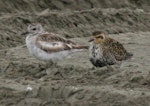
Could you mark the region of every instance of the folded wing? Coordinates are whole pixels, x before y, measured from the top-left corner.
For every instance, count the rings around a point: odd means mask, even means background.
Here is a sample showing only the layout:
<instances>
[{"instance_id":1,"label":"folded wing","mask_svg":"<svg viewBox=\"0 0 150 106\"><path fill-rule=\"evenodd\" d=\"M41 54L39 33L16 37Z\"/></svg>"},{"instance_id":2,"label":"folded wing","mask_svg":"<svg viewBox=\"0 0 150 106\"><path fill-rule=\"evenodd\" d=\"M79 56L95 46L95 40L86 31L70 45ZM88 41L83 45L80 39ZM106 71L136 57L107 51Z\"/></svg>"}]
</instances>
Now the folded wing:
<instances>
[{"instance_id":1,"label":"folded wing","mask_svg":"<svg viewBox=\"0 0 150 106\"><path fill-rule=\"evenodd\" d=\"M51 34L52 33L48 34L44 34L37 37L36 42L38 47L46 52L50 52L49 53L53 52L57 52L65 50L69 50L72 49L72 45L76 44L70 40L68 40L64 38L57 35Z\"/></svg>"},{"instance_id":2,"label":"folded wing","mask_svg":"<svg viewBox=\"0 0 150 106\"><path fill-rule=\"evenodd\" d=\"M110 39L107 39L109 44L105 45L108 47L111 54L114 55L114 56L117 61L121 61L125 59L127 51L126 50L123 45L119 42L113 39L109 38Z\"/></svg>"}]
</instances>

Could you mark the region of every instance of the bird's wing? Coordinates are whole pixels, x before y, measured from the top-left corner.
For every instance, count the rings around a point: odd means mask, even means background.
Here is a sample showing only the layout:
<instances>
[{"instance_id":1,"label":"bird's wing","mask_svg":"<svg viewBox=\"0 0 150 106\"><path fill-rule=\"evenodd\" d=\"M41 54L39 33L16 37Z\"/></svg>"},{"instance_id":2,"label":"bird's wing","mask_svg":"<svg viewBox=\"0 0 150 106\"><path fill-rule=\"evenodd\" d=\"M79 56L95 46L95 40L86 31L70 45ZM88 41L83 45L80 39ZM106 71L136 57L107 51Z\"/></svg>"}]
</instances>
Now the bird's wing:
<instances>
[{"instance_id":1,"label":"bird's wing","mask_svg":"<svg viewBox=\"0 0 150 106\"><path fill-rule=\"evenodd\" d=\"M36 43L38 47L46 52L56 52L65 50L69 50L72 49L72 45L75 44L75 43L70 40L68 40L64 38L54 34L50 33L48 34L44 34L37 37L36 42Z\"/></svg>"},{"instance_id":2,"label":"bird's wing","mask_svg":"<svg viewBox=\"0 0 150 106\"><path fill-rule=\"evenodd\" d=\"M114 55L115 59L119 61L124 60L127 52L126 51L126 50L123 45L119 42L113 39L109 39L109 47L108 47L111 54ZM108 46L108 45L107 44L107 46Z\"/></svg>"},{"instance_id":3,"label":"bird's wing","mask_svg":"<svg viewBox=\"0 0 150 106\"><path fill-rule=\"evenodd\" d=\"M74 44L75 46L75 43L74 42L70 40L60 36L60 35L53 33L46 33L48 34L43 34L37 37L39 38L36 39L43 40L49 42L53 42L58 41L64 43L70 44Z\"/></svg>"},{"instance_id":4,"label":"bird's wing","mask_svg":"<svg viewBox=\"0 0 150 106\"><path fill-rule=\"evenodd\" d=\"M118 62L117 61L115 58L115 57L111 52L108 47L103 47L103 59L108 65L112 65Z\"/></svg>"}]
</instances>

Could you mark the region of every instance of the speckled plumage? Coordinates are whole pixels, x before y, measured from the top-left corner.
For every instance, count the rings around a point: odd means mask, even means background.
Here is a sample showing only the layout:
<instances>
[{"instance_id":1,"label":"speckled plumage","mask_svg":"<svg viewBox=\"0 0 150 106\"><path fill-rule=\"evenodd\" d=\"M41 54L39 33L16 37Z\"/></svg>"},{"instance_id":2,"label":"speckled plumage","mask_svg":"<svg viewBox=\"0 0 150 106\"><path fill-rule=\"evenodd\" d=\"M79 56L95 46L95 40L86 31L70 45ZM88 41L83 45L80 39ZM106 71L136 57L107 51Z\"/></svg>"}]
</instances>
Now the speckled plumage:
<instances>
[{"instance_id":1,"label":"speckled plumage","mask_svg":"<svg viewBox=\"0 0 150 106\"><path fill-rule=\"evenodd\" d=\"M102 67L107 65L111 65L115 64L119 61L125 60L129 58L134 54L127 52L123 45L119 42L105 35L106 34L100 31L97 31L93 33L93 37L91 41L91 45L89 51L89 57L92 64L97 67Z\"/></svg>"}]
</instances>

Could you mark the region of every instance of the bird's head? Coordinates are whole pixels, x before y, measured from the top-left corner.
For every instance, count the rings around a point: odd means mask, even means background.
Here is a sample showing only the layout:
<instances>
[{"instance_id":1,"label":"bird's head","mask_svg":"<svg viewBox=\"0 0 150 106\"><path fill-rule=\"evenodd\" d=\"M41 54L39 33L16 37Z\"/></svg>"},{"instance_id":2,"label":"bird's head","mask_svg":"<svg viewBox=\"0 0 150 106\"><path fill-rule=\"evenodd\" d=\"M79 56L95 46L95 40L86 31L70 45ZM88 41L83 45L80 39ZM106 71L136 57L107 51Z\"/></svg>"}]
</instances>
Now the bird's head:
<instances>
[{"instance_id":1,"label":"bird's head","mask_svg":"<svg viewBox=\"0 0 150 106\"><path fill-rule=\"evenodd\" d=\"M103 42L105 40L106 36L104 32L100 31L96 31L92 33L93 38L88 41L90 42L94 41L95 44L99 44Z\"/></svg>"},{"instance_id":2,"label":"bird's head","mask_svg":"<svg viewBox=\"0 0 150 106\"><path fill-rule=\"evenodd\" d=\"M27 31L21 34L23 35L27 35L28 34L33 35L33 36L41 33L45 31L44 30L41 24L37 24L33 23L29 25L28 24Z\"/></svg>"}]
</instances>

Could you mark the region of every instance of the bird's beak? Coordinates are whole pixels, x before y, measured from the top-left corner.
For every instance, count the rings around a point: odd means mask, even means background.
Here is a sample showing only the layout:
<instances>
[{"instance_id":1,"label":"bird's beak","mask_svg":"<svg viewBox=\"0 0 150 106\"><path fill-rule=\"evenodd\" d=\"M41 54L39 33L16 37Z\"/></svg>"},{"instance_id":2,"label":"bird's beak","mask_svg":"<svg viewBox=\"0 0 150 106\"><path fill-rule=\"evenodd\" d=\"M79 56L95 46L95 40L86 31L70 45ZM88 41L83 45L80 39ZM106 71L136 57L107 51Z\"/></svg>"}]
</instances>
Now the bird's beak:
<instances>
[{"instance_id":1,"label":"bird's beak","mask_svg":"<svg viewBox=\"0 0 150 106\"><path fill-rule=\"evenodd\" d=\"M87 42L91 42L95 40L92 38Z\"/></svg>"},{"instance_id":2,"label":"bird's beak","mask_svg":"<svg viewBox=\"0 0 150 106\"><path fill-rule=\"evenodd\" d=\"M21 34L22 35L26 35L30 33L28 31Z\"/></svg>"}]
</instances>

